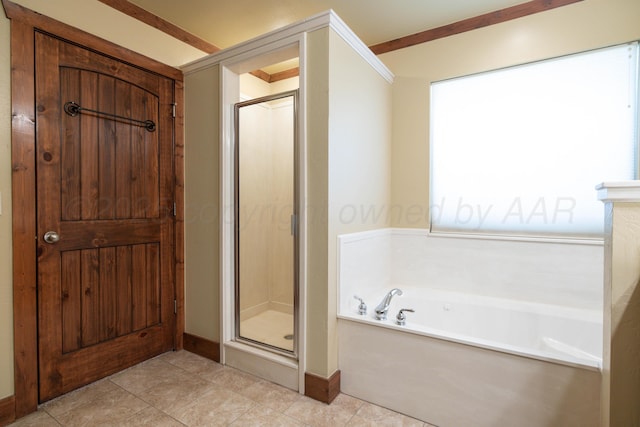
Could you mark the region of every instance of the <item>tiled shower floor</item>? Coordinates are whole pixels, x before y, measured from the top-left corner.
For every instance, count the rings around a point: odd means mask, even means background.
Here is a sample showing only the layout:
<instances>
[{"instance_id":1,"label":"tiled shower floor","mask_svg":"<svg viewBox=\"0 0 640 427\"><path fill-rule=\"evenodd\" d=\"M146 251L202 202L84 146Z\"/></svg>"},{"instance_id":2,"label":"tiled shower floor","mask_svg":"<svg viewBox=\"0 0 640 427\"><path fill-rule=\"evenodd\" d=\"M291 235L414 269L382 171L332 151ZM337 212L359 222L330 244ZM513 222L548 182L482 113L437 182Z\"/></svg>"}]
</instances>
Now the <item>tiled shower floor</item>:
<instances>
[{"instance_id":1,"label":"tiled shower floor","mask_svg":"<svg viewBox=\"0 0 640 427\"><path fill-rule=\"evenodd\" d=\"M13 427L34 426L40 427L79 426L152 426L156 427L207 426L431 426L422 422L343 394L339 395L331 405L326 405L274 384L185 351L167 353L41 405L38 411L14 423Z\"/></svg>"}]
</instances>

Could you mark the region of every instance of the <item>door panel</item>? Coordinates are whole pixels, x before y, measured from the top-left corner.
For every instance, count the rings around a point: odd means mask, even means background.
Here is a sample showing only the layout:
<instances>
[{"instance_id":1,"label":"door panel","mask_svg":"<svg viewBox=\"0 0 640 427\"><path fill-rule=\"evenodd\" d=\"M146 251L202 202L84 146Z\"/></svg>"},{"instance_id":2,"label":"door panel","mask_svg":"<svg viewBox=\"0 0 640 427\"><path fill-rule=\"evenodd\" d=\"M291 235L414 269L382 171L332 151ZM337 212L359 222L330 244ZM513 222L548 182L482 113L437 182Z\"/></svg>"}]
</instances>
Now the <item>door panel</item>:
<instances>
[{"instance_id":1,"label":"door panel","mask_svg":"<svg viewBox=\"0 0 640 427\"><path fill-rule=\"evenodd\" d=\"M61 157L62 183L61 220L157 218L159 213L158 137L158 132L149 132L142 128L123 121L101 119L95 115L86 114L74 117L62 113L64 132ZM90 71L60 67L61 93L84 108L106 112L123 117L158 117L158 98L153 94L113 77ZM116 144L100 144L113 138Z\"/></svg>"},{"instance_id":2,"label":"door panel","mask_svg":"<svg viewBox=\"0 0 640 427\"><path fill-rule=\"evenodd\" d=\"M38 286L40 401L44 401L173 348L174 323L174 298L173 141L173 120L171 116L173 81L128 65L46 35L36 33L36 94L37 126L36 144L38 223ZM75 115L67 114L64 109L65 102L75 102L85 110ZM152 132L127 119L153 120L157 128ZM59 241L47 244L42 237L49 231L58 232Z\"/></svg>"},{"instance_id":3,"label":"door panel","mask_svg":"<svg viewBox=\"0 0 640 427\"><path fill-rule=\"evenodd\" d=\"M72 351L134 332L160 323L159 254L157 244L146 244L61 252L62 352L67 353ZM87 313L84 321L81 313ZM131 269L136 265L135 274Z\"/></svg>"}]
</instances>

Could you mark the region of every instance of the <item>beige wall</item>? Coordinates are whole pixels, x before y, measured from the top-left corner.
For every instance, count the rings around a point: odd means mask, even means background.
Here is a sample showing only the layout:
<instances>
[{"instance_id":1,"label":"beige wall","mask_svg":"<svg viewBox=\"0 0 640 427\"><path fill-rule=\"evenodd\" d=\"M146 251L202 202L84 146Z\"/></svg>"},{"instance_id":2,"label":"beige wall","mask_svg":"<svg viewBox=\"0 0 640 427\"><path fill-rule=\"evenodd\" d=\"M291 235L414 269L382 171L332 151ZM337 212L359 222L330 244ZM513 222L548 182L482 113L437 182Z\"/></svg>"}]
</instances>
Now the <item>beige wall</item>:
<instances>
[{"instance_id":1,"label":"beige wall","mask_svg":"<svg viewBox=\"0 0 640 427\"><path fill-rule=\"evenodd\" d=\"M325 377L337 370L337 238L339 234L368 230L388 226L388 216L377 214L387 208L390 202L391 102L391 85L358 54L333 30L323 29L308 34L307 114L308 124L308 224L307 339L307 371Z\"/></svg>"},{"instance_id":2,"label":"beige wall","mask_svg":"<svg viewBox=\"0 0 640 427\"><path fill-rule=\"evenodd\" d=\"M306 333L307 349L306 371L325 377L330 374L328 367L328 350L329 335L327 318L329 299L327 290L328 280L328 237L327 209L329 198L328 175L329 76L328 56L329 42L329 28L324 28L307 34L307 89L306 93L307 101L306 113L307 119L307 162L306 166L307 182L306 196L307 224L307 272L306 307L307 327Z\"/></svg>"},{"instance_id":3,"label":"beige wall","mask_svg":"<svg viewBox=\"0 0 640 427\"><path fill-rule=\"evenodd\" d=\"M219 154L219 66L213 66L185 76L185 258L185 332L219 342L220 229Z\"/></svg>"},{"instance_id":4,"label":"beige wall","mask_svg":"<svg viewBox=\"0 0 640 427\"><path fill-rule=\"evenodd\" d=\"M0 399L12 395L14 390L13 377L13 322L12 289L11 204L11 142L10 71L10 21L0 12L0 207L1 211L0 218Z\"/></svg>"},{"instance_id":5,"label":"beige wall","mask_svg":"<svg viewBox=\"0 0 640 427\"><path fill-rule=\"evenodd\" d=\"M250 74L246 73L240 75L239 78L241 101L245 100L244 96L251 98L256 98L269 95L276 94L287 91L294 90L299 88L299 77L294 77L277 81L272 83L268 83Z\"/></svg>"},{"instance_id":6,"label":"beige wall","mask_svg":"<svg viewBox=\"0 0 640 427\"><path fill-rule=\"evenodd\" d=\"M602 427L636 425L640 419L640 334L640 247L640 230L637 225L640 221L640 203L607 202L605 209L605 263L609 268L605 269L604 316L604 335L602 399Z\"/></svg>"},{"instance_id":7,"label":"beige wall","mask_svg":"<svg viewBox=\"0 0 640 427\"><path fill-rule=\"evenodd\" d=\"M157 29L147 25L97 0L57 0L53 1L39 0L12 0L13 2L95 35L119 45L169 65L176 67L205 56L205 52L195 48Z\"/></svg>"},{"instance_id":8,"label":"beige wall","mask_svg":"<svg viewBox=\"0 0 640 427\"><path fill-rule=\"evenodd\" d=\"M428 173L429 108L428 91L431 82L474 73L640 39L640 2L636 0L585 0L574 4L500 24L456 35L381 55L380 59L395 73L393 108L394 119L393 132L393 161L392 198L394 205L393 226L428 228Z\"/></svg>"}]
</instances>

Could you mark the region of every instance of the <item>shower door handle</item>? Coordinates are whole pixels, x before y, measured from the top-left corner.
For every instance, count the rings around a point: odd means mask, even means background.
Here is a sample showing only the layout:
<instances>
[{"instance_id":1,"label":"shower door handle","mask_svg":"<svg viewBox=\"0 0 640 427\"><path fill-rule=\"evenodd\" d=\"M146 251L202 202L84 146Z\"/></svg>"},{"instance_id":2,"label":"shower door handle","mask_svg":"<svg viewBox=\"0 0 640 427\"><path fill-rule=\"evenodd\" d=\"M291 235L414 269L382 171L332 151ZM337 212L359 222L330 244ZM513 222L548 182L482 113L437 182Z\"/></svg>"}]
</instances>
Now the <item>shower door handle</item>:
<instances>
[{"instance_id":1,"label":"shower door handle","mask_svg":"<svg viewBox=\"0 0 640 427\"><path fill-rule=\"evenodd\" d=\"M296 235L297 225L297 215L293 214L292 214L290 219L291 235L294 236Z\"/></svg>"}]
</instances>

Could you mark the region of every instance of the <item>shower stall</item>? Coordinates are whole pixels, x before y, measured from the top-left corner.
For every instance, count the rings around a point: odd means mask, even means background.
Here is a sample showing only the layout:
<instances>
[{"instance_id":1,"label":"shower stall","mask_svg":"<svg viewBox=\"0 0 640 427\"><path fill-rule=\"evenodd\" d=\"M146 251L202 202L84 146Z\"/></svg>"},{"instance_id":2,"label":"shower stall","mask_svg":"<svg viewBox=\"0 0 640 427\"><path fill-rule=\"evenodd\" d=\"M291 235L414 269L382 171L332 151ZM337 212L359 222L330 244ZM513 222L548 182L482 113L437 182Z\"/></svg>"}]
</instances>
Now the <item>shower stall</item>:
<instances>
[{"instance_id":1,"label":"shower stall","mask_svg":"<svg viewBox=\"0 0 640 427\"><path fill-rule=\"evenodd\" d=\"M235 278L235 340L289 357L295 358L297 354L297 303L298 297L297 180L296 115L298 91L293 90L246 100L234 105L235 148L234 201L235 229L235 256L234 260Z\"/></svg>"}]
</instances>

